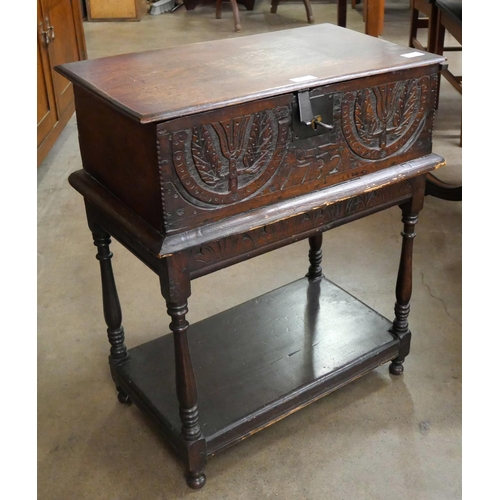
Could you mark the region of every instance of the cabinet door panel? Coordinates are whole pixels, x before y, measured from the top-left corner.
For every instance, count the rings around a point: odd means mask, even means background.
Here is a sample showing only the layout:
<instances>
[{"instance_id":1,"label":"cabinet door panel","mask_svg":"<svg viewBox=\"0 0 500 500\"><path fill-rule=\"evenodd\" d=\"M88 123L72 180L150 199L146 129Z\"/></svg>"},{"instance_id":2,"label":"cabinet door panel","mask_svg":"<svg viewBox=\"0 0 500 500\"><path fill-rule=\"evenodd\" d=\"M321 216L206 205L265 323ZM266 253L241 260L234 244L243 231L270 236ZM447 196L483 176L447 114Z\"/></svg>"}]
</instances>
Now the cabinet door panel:
<instances>
[{"instance_id":1,"label":"cabinet door panel","mask_svg":"<svg viewBox=\"0 0 500 500\"><path fill-rule=\"evenodd\" d=\"M37 0L37 28L38 32L37 59L37 130L38 134L37 161L38 167L52 147L74 111L74 103L72 83L53 70L54 66L70 62L86 59L86 48L80 0ZM45 31L47 36L42 35L39 31Z\"/></svg>"},{"instance_id":2,"label":"cabinet door panel","mask_svg":"<svg viewBox=\"0 0 500 500\"><path fill-rule=\"evenodd\" d=\"M70 62L78 61L80 57L79 49L77 41L77 28L75 24L75 14L74 10L79 3L68 0L46 0L47 9L50 23L54 28L54 32L55 38L49 46L49 55L52 68L57 65ZM52 76L55 96L59 115L62 115L64 112L73 101L73 97L72 84L66 79L52 70Z\"/></svg>"},{"instance_id":3,"label":"cabinet door panel","mask_svg":"<svg viewBox=\"0 0 500 500\"><path fill-rule=\"evenodd\" d=\"M42 23L42 29L45 29L44 18L40 1L41 0L37 0L37 25L38 29L37 44L37 148L42 143L56 124L58 120L51 79L51 69L46 46L43 43L40 32L40 23Z\"/></svg>"}]
</instances>

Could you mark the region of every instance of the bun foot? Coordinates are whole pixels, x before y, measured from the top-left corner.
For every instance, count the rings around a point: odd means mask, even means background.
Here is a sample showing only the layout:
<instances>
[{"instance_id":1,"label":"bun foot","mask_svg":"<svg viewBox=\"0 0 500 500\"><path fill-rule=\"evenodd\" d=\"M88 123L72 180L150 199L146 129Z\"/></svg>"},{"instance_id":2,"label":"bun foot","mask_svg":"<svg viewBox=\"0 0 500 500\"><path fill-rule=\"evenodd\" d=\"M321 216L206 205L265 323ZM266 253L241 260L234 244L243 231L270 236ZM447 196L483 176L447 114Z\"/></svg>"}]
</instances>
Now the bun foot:
<instances>
[{"instance_id":1,"label":"bun foot","mask_svg":"<svg viewBox=\"0 0 500 500\"><path fill-rule=\"evenodd\" d=\"M121 388L117 387L118 393L117 398L119 402L123 404L130 405L131 403L131 401L129 397Z\"/></svg>"},{"instance_id":2,"label":"bun foot","mask_svg":"<svg viewBox=\"0 0 500 500\"><path fill-rule=\"evenodd\" d=\"M187 484L190 488L195 489L200 489L205 485L206 481L206 477L204 473L198 472L189 472L187 475Z\"/></svg>"},{"instance_id":3,"label":"bun foot","mask_svg":"<svg viewBox=\"0 0 500 500\"><path fill-rule=\"evenodd\" d=\"M404 370L403 361L392 361L389 367L389 372L393 375L399 375L403 374Z\"/></svg>"}]
</instances>

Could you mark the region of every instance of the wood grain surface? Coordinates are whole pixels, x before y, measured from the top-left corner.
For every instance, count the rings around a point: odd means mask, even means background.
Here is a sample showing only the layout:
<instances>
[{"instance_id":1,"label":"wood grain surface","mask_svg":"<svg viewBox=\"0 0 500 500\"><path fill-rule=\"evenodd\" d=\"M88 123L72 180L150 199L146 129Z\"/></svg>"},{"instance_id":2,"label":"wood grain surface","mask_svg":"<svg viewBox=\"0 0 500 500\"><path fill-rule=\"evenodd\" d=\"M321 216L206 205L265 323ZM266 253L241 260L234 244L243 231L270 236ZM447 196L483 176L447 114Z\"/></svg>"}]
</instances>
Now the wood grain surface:
<instances>
[{"instance_id":1,"label":"wood grain surface","mask_svg":"<svg viewBox=\"0 0 500 500\"><path fill-rule=\"evenodd\" d=\"M202 432L206 439L209 452L214 452L262 428L326 394L389 359L397 353L398 341L389 331L392 323L325 278L313 281L304 278L195 324L189 327L190 348L197 380L199 409ZM181 431L175 389L175 377L172 336L168 335L129 350L131 360L116 369L125 380L134 380L133 391L141 394L141 399L149 402L161 416L166 430L172 426L174 433Z\"/></svg>"},{"instance_id":2,"label":"wood grain surface","mask_svg":"<svg viewBox=\"0 0 500 500\"><path fill-rule=\"evenodd\" d=\"M144 123L159 121L215 109L311 87L442 62L444 57L422 52L416 57L406 58L405 54L418 51L330 24L321 24L293 29L235 38L184 45L172 48L114 56L58 66L56 69L70 80L92 91L111 102L123 112Z\"/></svg>"}]
</instances>

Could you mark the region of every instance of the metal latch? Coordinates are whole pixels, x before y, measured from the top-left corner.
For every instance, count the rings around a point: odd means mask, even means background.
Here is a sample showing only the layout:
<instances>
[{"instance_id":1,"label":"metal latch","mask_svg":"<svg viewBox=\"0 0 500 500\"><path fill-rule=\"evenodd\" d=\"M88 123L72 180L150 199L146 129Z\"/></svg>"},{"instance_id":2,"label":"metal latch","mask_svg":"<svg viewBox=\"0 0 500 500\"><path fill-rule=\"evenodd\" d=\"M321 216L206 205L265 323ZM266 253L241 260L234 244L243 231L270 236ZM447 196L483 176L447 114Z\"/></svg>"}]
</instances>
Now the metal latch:
<instances>
[{"instance_id":1,"label":"metal latch","mask_svg":"<svg viewBox=\"0 0 500 500\"><path fill-rule=\"evenodd\" d=\"M333 126L322 122L322 116L318 114L319 115L314 116L312 109L309 91L298 92L298 101L300 121L305 124L312 127L313 130L317 130L318 126L320 126L330 130L334 128Z\"/></svg>"}]
</instances>

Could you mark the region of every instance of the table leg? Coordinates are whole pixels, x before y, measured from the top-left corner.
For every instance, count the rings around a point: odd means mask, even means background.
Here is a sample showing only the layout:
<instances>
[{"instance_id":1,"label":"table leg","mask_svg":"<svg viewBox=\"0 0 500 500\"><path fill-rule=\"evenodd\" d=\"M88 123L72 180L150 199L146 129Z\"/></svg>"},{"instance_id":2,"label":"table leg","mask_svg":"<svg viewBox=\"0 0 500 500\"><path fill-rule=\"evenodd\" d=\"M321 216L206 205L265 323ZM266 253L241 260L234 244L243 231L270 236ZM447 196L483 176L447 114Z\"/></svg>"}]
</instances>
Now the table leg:
<instances>
[{"instance_id":1,"label":"table leg","mask_svg":"<svg viewBox=\"0 0 500 500\"><path fill-rule=\"evenodd\" d=\"M415 228L418 221L418 214L421 208L421 203L422 194L419 193L417 205L413 200L402 205L402 220L404 228L401 234L403 238L399 268L396 287L396 291L395 318L393 322L392 332L400 338L400 348L398 357L392 360L389 369L390 373L394 375L401 375L404 370L403 363L410 350L411 334L409 327L408 318L410 310L410 300L412 292L412 269L413 241L416 235ZM420 184L425 183L425 177L419 180ZM424 189L420 188L420 192Z\"/></svg>"},{"instance_id":2,"label":"table leg","mask_svg":"<svg viewBox=\"0 0 500 500\"><path fill-rule=\"evenodd\" d=\"M322 260L322 252L321 247L322 245L323 235L324 234L320 233L313 236L309 237L309 244L310 248L309 253L309 258L310 266L308 272L306 276L311 280L317 279L323 276L321 264Z\"/></svg>"},{"instance_id":3,"label":"table leg","mask_svg":"<svg viewBox=\"0 0 500 500\"><path fill-rule=\"evenodd\" d=\"M103 307L104 316L107 327L108 340L111 346L109 360L110 364L115 366L129 359L128 351L125 345L125 334L122 324L122 314L111 262L112 254L109 246L111 242L110 235L94 223L89 222L92 233L94 244L97 248L98 252L96 256L100 264ZM117 385L118 395L118 400L122 403L128 404L130 401L128 395Z\"/></svg>"},{"instance_id":4,"label":"table leg","mask_svg":"<svg viewBox=\"0 0 500 500\"><path fill-rule=\"evenodd\" d=\"M187 334L189 325L186 316L188 311L187 300L190 295L190 280L185 258L181 255L175 255L165 259L166 263L164 270L160 274L160 282L163 296L166 300L167 312L171 318L170 328L173 333L175 358L176 387L181 425L181 436L184 442L185 450L181 450L186 465L188 486L194 489L201 489L206 482L206 477L203 472L206 462L206 443L201 431L197 403L197 389L195 376L191 358Z\"/></svg>"}]
</instances>

